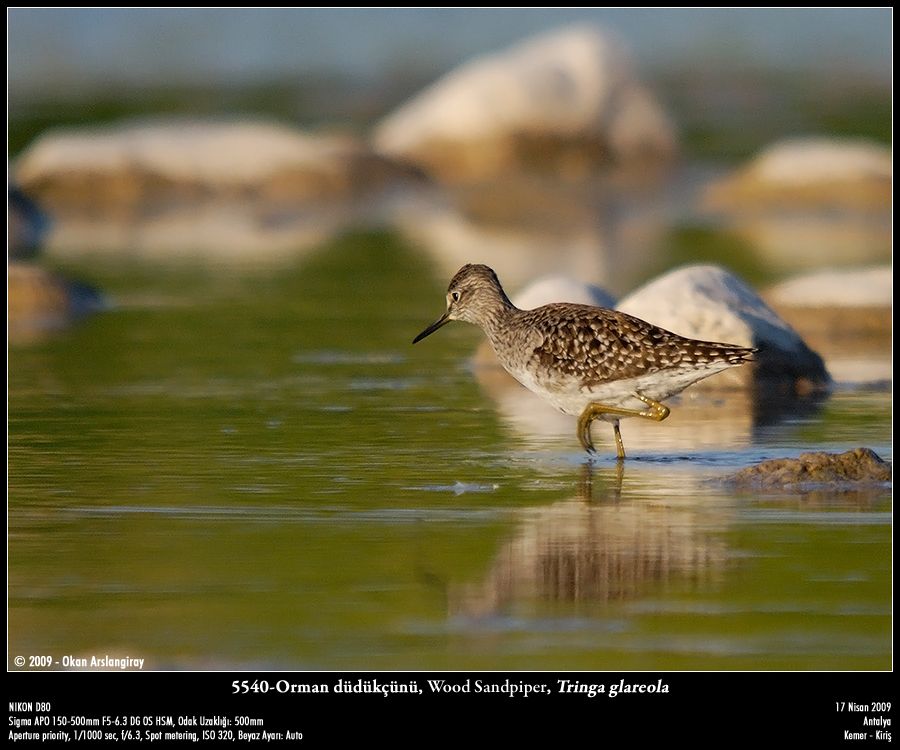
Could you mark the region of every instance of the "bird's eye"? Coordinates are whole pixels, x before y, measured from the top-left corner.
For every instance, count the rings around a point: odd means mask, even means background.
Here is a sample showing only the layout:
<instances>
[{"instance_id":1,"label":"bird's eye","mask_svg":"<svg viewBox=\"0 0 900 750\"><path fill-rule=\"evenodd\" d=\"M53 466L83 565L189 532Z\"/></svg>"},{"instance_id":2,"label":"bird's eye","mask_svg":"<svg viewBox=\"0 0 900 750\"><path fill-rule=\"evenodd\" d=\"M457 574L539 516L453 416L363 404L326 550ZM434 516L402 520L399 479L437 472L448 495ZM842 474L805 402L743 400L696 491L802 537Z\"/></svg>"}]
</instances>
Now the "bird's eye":
<instances>
[{"instance_id":1,"label":"bird's eye","mask_svg":"<svg viewBox=\"0 0 900 750\"><path fill-rule=\"evenodd\" d=\"M454 302L458 302L460 299L460 293L459 291L455 291L451 293L451 297Z\"/></svg>"}]
</instances>

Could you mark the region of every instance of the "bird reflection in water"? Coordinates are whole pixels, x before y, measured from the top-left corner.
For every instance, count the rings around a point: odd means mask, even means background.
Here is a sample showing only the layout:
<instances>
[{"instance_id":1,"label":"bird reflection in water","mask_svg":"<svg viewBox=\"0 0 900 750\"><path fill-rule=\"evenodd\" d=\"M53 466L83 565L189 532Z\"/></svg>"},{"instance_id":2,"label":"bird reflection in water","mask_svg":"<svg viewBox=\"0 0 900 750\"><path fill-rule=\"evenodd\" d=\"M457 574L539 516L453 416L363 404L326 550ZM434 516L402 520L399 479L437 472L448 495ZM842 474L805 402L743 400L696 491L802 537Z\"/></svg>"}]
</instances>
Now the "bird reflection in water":
<instances>
[{"instance_id":1,"label":"bird reflection in water","mask_svg":"<svg viewBox=\"0 0 900 750\"><path fill-rule=\"evenodd\" d=\"M478 582L450 586L449 606L452 616L479 617L499 616L511 607L541 607L549 603L557 605L596 605L605 606L671 590L712 588L722 581L728 549L722 534L729 521L725 512L696 506L689 497L630 500L622 494L625 469L621 465L598 469L588 462L582 470L577 497L527 511L513 534L498 550L486 574Z\"/></svg>"}]
</instances>

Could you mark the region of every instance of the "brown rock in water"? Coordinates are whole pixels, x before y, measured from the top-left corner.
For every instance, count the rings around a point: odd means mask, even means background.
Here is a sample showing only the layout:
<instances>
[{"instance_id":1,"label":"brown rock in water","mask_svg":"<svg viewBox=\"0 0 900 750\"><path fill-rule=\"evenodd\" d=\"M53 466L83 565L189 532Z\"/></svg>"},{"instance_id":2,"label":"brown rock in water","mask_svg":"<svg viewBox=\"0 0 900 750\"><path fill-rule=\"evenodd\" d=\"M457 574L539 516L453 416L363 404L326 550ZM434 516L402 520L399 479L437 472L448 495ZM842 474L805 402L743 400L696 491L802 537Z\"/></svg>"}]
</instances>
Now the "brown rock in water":
<instances>
[{"instance_id":1,"label":"brown rock in water","mask_svg":"<svg viewBox=\"0 0 900 750\"><path fill-rule=\"evenodd\" d=\"M803 453L798 458L786 459L772 459L742 470L724 479L729 485L741 487L777 489L801 489L805 486L826 484L843 485L849 483L879 483L891 481L891 466L869 448L857 448L840 454L821 452Z\"/></svg>"},{"instance_id":2,"label":"brown rock in water","mask_svg":"<svg viewBox=\"0 0 900 750\"><path fill-rule=\"evenodd\" d=\"M48 334L66 327L80 317L103 308L104 301L100 293L89 286L65 279L34 264L20 261L9 261L7 276L8 302L8 337L11 344L25 344L40 340Z\"/></svg>"}]
</instances>

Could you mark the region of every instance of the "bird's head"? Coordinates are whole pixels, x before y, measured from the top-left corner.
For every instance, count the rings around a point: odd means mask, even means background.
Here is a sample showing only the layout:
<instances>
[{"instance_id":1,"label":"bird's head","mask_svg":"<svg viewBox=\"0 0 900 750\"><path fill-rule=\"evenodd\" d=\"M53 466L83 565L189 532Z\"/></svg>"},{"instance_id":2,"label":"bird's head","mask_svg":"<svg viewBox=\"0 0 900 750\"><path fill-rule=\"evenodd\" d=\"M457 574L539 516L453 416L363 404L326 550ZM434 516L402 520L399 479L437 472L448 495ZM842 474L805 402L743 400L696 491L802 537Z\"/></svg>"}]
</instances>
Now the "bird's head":
<instances>
[{"instance_id":1,"label":"bird's head","mask_svg":"<svg viewBox=\"0 0 900 750\"><path fill-rule=\"evenodd\" d=\"M512 307L506 296L494 271L486 265L478 264L467 264L456 273L449 284L446 297L447 308L445 313L436 321L419 334L412 342L416 343L453 320L460 320L483 326L484 321L499 307Z\"/></svg>"}]
</instances>

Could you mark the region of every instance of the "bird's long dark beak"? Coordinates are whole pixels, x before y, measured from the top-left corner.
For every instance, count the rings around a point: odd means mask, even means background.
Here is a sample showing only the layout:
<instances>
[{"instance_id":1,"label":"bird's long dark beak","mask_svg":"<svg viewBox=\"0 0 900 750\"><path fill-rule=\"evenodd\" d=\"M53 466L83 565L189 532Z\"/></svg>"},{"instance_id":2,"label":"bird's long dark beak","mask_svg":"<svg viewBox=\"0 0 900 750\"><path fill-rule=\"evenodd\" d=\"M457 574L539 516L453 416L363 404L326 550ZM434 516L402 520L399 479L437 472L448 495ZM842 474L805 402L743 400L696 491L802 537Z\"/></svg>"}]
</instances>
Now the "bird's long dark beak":
<instances>
[{"instance_id":1,"label":"bird's long dark beak","mask_svg":"<svg viewBox=\"0 0 900 750\"><path fill-rule=\"evenodd\" d=\"M429 326L417 336L414 339L412 343L414 344L433 333L451 321L449 317L449 309L439 319Z\"/></svg>"}]
</instances>

